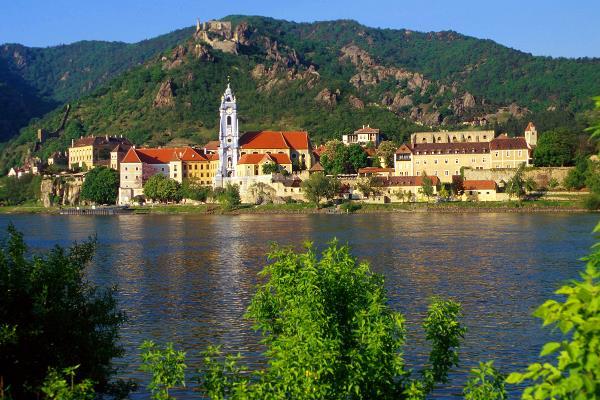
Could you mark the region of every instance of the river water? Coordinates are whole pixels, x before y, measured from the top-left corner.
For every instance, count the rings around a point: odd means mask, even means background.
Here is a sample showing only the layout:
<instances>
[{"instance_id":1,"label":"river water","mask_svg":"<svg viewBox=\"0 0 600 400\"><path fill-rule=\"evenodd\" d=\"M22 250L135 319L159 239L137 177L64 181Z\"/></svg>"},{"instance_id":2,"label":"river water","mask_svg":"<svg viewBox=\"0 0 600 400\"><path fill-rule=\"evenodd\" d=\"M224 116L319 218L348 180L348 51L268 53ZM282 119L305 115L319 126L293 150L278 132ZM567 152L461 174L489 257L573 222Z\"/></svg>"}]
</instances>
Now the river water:
<instances>
[{"instance_id":1,"label":"river water","mask_svg":"<svg viewBox=\"0 0 600 400\"><path fill-rule=\"evenodd\" d=\"M542 345L557 334L542 328L539 320L531 316L535 308L549 298L560 284L577 276L583 265L578 259L586 255L594 241L591 232L598 219L594 214L521 214L517 213L455 214L398 213L393 214L321 215L252 215L230 216L193 215L54 216L0 215L0 227L4 228L11 220L24 235L33 250L47 249L55 244L66 245L96 234L99 244L96 258L89 268L89 280L103 286L118 285L120 304L130 319L122 330L122 342L128 354L118 361L122 377L138 379L142 387L132 398L148 398L143 388L148 377L139 372L139 346L145 338L161 342L171 341L186 352L190 373L200 365L200 352L210 343L223 344L225 349L247 355L249 363L261 363L259 338L243 315L253 293L257 273L266 262L265 254L273 242L301 248L303 242L312 240L320 249L334 237L350 244L356 257L369 261L375 271L384 275L391 306L405 314L409 331L405 354L406 361L417 370L426 358L428 350L420 326L429 298L436 295L453 298L462 304L468 332L460 352L460 366L451 376L450 384L433 394L431 398L459 398L469 369L481 361L492 359L505 372L515 371L536 360ZM174 394L179 398L198 397L190 388ZM511 398L516 398L518 390L512 389Z\"/></svg>"}]
</instances>

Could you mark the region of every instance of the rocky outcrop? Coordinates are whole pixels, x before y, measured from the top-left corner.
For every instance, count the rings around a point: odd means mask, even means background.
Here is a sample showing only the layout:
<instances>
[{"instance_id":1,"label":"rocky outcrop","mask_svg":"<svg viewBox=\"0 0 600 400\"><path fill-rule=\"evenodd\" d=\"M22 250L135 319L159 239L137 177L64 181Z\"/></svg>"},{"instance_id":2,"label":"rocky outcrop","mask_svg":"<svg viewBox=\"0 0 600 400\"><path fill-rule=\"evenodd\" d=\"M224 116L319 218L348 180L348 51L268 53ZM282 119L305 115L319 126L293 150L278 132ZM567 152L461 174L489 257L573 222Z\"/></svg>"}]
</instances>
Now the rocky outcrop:
<instances>
[{"instance_id":1,"label":"rocky outcrop","mask_svg":"<svg viewBox=\"0 0 600 400\"><path fill-rule=\"evenodd\" d=\"M456 116L460 117L463 116L472 109L476 107L477 103L473 95L466 91L463 96L453 99L451 103L450 108Z\"/></svg>"},{"instance_id":2,"label":"rocky outcrop","mask_svg":"<svg viewBox=\"0 0 600 400\"><path fill-rule=\"evenodd\" d=\"M58 177L43 177L40 190L40 199L45 207L56 206L72 206L80 204L80 195L83 182L83 178L80 176L62 176Z\"/></svg>"},{"instance_id":3,"label":"rocky outcrop","mask_svg":"<svg viewBox=\"0 0 600 400\"><path fill-rule=\"evenodd\" d=\"M287 68L283 65L279 63L276 63L269 68L268 68L263 64L256 65L251 72L251 75L254 80L258 82L258 90L262 92L269 92L278 86L291 81L300 80L304 80L308 89L312 89L319 80L320 76L313 65L310 65L308 69L303 70L295 67Z\"/></svg>"},{"instance_id":4,"label":"rocky outcrop","mask_svg":"<svg viewBox=\"0 0 600 400\"><path fill-rule=\"evenodd\" d=\"M172 79L168 79L168 80L162 83L155 98L152 105L156 108L166 108L175 106L174 91L174 85Z\"/></svg>"},{"instance_id":5,"label":"rocky outcrop","mask_svg":"<svg viewBox=\"0 0 600 400\"><path fill-rule=\"evenodd\" d=\"M353 95L350 95L348 99L349 102L352 107L356 109L364 109L364 102L360 99L357 97Z\"/></svg>"},{"instance_id":6,"label":"rocky outcrop","mask_svg":"<svg viewBox=\"0 0 600 400\"><path fill-rule=\"evenodd\" d=\"M337 89L336 92L331 92L327 87L319 92L315 98L315 101L320 104L331 108L336 107L339 94L341 93Z\"/></svg>"},{"instance_id":7,"label":"rocky outcrop","mask_svg":"<svg viewBox=\"0 0 600 400\"><path fill-rule=\"evenodd\" d=\"M411 97L407 95L402 95L401 93L397 93L393 100L391 104L392 108L397 109L399 109L403 107L411 106L413 105L413 101Z\"/></svg>"}]
</instances>

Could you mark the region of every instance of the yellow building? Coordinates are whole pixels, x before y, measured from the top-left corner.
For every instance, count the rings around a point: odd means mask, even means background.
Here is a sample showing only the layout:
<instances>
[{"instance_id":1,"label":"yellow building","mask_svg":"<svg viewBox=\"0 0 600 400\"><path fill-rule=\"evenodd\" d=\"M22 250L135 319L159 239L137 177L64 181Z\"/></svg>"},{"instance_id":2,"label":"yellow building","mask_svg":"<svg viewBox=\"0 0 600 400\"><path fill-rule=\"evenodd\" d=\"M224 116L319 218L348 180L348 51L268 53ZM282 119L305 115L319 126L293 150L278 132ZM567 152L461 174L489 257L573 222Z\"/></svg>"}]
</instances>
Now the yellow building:
<instances>
[{"instance_id":1,"label":"yellow building","mask_svg":"<svg viewBox=\"0 0 600 400\"><path fill-rule=\"evenodd\" d=\"M491 180L466 180L462 182L462 201L498 201L497 192L497 186L495 181Z\"/></svg>"},{"instance_id":2,"label":"yellow building","mask_svg":"<svg viewBox=\"0 0 600 400\"><path fill-rule=\"evenodd\" d=\"M114 164L111 159L111 153L117 146L121 146L124 150L119 153L123 157L128 149L132 146L128 139L121 137L112 137L108 136L94 136L82 137L77 140L72 140L71 146L68 150L68 165L70 169L75 167L91 169L99 165L103 165L109 167L112 165L118 165L118 159Z\"/></svg>"},{"instance_id":3,"label":"yellow building","mask_svg":"<svg viewBox=\"0 0 600 400\"><path fill-rule=\"evenodd\" d=\"M290 173L292 172L292 162L287 154L273 153L268 154L243 154L238 161L236 171L236 176L243 177L265 175L264 166L268 164L277 164L282 169Z\"/></svg>"},{"instance_id":4,"label":"yellow building","mask_svg":"<svg viewBox=\"0 0 600 400\"><path fill-rule=\"evenodd\" d=\"M395 159L395 176L418 176L424 173L430 176L438 176L443 183L452 183L452 176L460 175L461 168L481 169L504 168L516 168L522 164L530 165L532 152L536 142L536 134L526 133L524 137L509 138L506 134L494 138L493 131L462 131L460 132L422 132L411 135L411 143L402 145L396 152ZM531 123L528 128L536 129Z\"/></svg>"}]
</instances>

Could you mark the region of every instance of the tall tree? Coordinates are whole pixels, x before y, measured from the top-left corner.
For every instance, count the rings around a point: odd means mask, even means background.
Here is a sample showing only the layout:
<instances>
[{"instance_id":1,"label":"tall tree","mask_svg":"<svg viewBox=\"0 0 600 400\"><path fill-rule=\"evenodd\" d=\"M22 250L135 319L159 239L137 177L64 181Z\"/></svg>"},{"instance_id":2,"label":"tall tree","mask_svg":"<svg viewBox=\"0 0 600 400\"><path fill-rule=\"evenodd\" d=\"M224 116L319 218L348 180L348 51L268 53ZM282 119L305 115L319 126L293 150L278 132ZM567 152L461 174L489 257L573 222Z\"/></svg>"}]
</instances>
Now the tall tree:
<instances>
[{"instance_id":1,"label":"tall tree","mask_svg":"<svg viewBox=\"0 0 600 400\"><path fill-rule=\"evenodd\" d=\"M564 129L560 130L548 131L541 134L534 152L534 162L536 166L548 166L552 167L561 166L572 165L573 161L576 141L576 135Z\"/></svg>"},{"instance_id":2,"label":"tall tree","mask_svg":"<svg viewBox=\"0 0 600 400\"><path fill-rule=\"evenodd\" d=\"M119 173L112 169L103 166L99 166L87 172L81 191L81 198L97 204L115 204L118 196L119 180Z\"/></svg>"},{"instance_id":3,"label":"tall tree","mask_svg":"<svg viewBox=\"0 0 600 400\"><path fill-rule=\"evenodd\" d=\"M304 192L304 196L311 202L315 204L318 209L321 199L333 199L339 189L340 184L337 178L326 176L321 173L314 173L307 179L302 182L302 188Z\"/></svg>"}]
</instances>

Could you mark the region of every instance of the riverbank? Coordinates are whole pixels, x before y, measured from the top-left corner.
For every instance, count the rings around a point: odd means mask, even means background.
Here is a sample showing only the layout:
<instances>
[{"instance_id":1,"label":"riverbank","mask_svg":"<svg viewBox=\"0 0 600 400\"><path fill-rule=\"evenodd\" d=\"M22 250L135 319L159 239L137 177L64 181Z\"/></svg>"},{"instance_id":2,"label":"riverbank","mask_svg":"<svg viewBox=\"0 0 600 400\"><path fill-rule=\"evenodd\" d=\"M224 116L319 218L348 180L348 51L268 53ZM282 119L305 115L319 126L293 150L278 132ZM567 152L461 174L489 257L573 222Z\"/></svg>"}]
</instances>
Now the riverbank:
<instances>
[{"instance_id":1,"label":"riverbank","mask_svg":"<svg viewBox=\"0 0 600 400\"><path fill-rule=\"evenodd\" d=\"M471 213L512 212L525 213L548 212L566 212L577 213L594 212L583 207L581 201L575 200L560 201L556 200L537 200L533 201L485 202L454 202L432 203L398 203L376 204L353 203L351 210L331 205L317 209L313 204L307 203L272 204L256 205L243 204L230 210L224 210L217 204L206 204L194 205L178 204L135 206L130 208L133 214L206 214L229 215L254 214L323 214L372 213L409 212L460 213ZM41 205L22 205L20 206L6 206L0 207L0 214L59 214L61 210L57 207L46 208Z\"/></svg>"}]
</instances>

